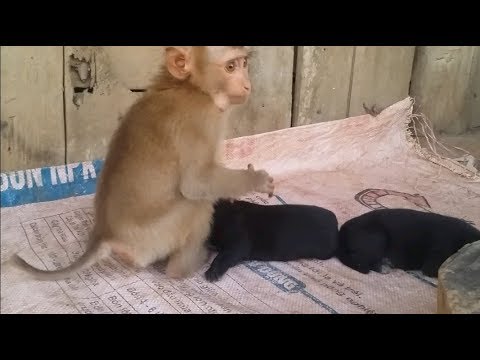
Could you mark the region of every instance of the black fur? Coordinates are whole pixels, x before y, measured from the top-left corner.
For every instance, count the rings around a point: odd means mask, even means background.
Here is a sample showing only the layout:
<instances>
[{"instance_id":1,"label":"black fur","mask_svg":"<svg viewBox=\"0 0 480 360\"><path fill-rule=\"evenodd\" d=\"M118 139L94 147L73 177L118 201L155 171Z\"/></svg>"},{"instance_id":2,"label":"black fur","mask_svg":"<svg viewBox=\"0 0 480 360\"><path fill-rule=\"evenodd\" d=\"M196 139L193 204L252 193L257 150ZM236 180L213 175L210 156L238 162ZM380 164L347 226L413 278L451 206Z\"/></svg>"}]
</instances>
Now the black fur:
<instances>
[{"instance_id":1,"label":"black fur","mask_svg":"<svg viewBox=\"0 0 480 360\"><path fill-rule=\"evenodd\" d=\"M480 239L480 231L463 220L438 214L406 209L384 209L371 211L355 218L351 219L341 226L339 233L339 245L337 255L338 259L345 265L362 273L367 274L370 270L381 272L382 261L388 260L392 267L407 270L420 270L429 277L437 277L439 268L444 261L466 244Z\"/></svg>"},{"instance_id":2,"label":"black fur","mask_svg":"<svg viewBox=\"0 0 480 360\"><path fill-rule=\"evenodd\" d=\"M229 268L247 260L268 261L288 261L306 258L328 259L335 254L338 243L338 222L334 213L326 209L308 205L260 205L243 201L233 201L223 200L216 203L211 234L208 243L210 247L219 252L204 275L208 281L217 281L226 273Z\"/></svg>"}]
</instances>

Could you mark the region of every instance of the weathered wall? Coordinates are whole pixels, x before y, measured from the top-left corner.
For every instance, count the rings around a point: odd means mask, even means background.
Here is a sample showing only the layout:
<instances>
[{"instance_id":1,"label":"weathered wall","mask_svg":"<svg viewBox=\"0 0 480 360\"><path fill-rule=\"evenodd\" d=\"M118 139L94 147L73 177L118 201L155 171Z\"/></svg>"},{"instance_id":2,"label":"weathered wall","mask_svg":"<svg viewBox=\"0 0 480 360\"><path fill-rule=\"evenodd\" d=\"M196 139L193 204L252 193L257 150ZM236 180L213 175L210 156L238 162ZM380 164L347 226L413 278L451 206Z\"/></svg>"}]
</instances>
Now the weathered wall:
<instances>
[{"instance_id":1,"label":"weathered wall","mask_svg":"<svg viewBox=\"0 0 480 360\"><path fill-rule=\"evenodd\" d=\"M83 60L87 62L90 68L89 79L83 84L78 81L78 71L74 70L70 76L66 76L66 106L67 162L104 157L109 137L117 126L119 119L132 103L148 85L151 79L159 69L162 62L163 47L65 47L65 65L68 69L72 61ZM294 56L293 47L256 47L256 55L251 62L251 75L253 86L253 93L250 102L234 111L230 118L231 126L230 137L240 136L279 129L290 126L292 94L292 73ZM74 87L83 86L88 90L75 94ZM74 95L84 99L74 101ZM92 89L90 94L88 88Z\"/></svg>"},{"instance_id":2,"label":"weathered wall","mask_svg":"<svg viewBox=\"0 0 480 360\"><path fill-rule=\"evenodd\" d=\"M292 90L294 55L294 47L266 47L256 47L256 53L251 62L252 95L247 104L234 110L229 120L231 125L231 130L228 136L235 137L277 130L283 128L290 127L291 123L292 99Z\"/></svg>"},{"instance_id":3,"label":"weathered wall","mask_svg":"<svg viewBox=\"0 0 480 360\"><path fill-rule=\"evenodd\" d=\"M311 46L301 47L284 46L276 47L255 47L256 54L251 63L253 94L248 104L233 111L231 116L229 138L318 122L334 120L365 113L365 107L380 110L410 95L416 96L416 110L425 113L433 122L436 130L457 133L474 126L480 126L480 47L352 47ZM164 48L160 47L1 47L1 170L5 171L100 158L104 156L109 139L123 113L142 92L159 68Z\"/></svg>"},{"instance_id":4,"label":"weathered wall","mask_svg":"<svg viewBox=\"0 0 480 360\"><path fill-rule=\"evenodd\" d=\"M120 118L140 94L132 91L121 83L111 69L109 56L102 47L65 47L65 69L69 69L65 75L65 99L67 163L102 158L105 154L110 137L117 126ZM87 69L83 75L80 70L82 66Z\"/></svg>"},{"instance_id":5,"label":"weathered wall","mask_svg":"<svg viewBox=\"0 0 480 360\"><path fill-rule=\"evenodd\" d=\"M421 46L416 48L416 53L412 79L411 94L416 97L415 111L423 113L433 122L435 130L452 134L461 134L471 127L480 125L480 101L479 96L480 82L479 65L480 47L466 46Z\"/></svg>"},{"instance_id":6,"label":"weathered wall","mask_svg":"<svg viewBox=\"0 0 480 360\"><path fill-rule=\"evenodd\" d=\"M365 110L364 106L368 108L382 109L408 96L415 47L388 47L366 46L350 47L308 46L310 47L299 47L297 59L295 93L293 122L295 126L332 120L364 114Z\"/></svg>"},{"instance_id":7,"label":"weathered wall","mask_svg":"<svg viewBox=\"0 0 480 360\"><path fill-rule=\"evenodd\" d=\"M348 116L350 97L350 89L353 61L354 47L307 46L298 47L295 82L294 108L292 124L296 126L344 118Z\"/></svg>"},{"instance_id":8,"label":"weathered wall","mask_svg":"<svg viewBox=\"0 0 480 360\"><path fill-rule=\"evenodd\" d=\"M466 103L468 111L467 114L471 127L480 127L480 47L476 47L472 62L472 69L470 81L470 86L469 91L467 95Z\"/></svg>"},{"instance_id":9,"label":"weathered wall","mask_svg":"<svg viewBox=\"0 0 480 360\"><path fill-rule=\"evenodd\" d=\"M0 94L1 144L1 169L23 169L42 166L48 164L63 164L65 159L65 144L63 104L63 47L1 47L1 90Z\"/></svg>"}]
</instances>

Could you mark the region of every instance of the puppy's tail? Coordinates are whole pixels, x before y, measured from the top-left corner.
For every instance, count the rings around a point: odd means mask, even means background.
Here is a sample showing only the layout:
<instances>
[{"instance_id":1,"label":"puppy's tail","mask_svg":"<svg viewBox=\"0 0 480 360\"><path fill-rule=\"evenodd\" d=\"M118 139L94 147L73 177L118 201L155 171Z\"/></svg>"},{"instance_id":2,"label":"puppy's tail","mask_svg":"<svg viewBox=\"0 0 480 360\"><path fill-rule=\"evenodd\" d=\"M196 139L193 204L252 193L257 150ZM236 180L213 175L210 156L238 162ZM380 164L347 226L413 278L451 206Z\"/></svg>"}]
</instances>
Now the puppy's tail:
<instances>
[{"instance_id":1,"label":"puppy's tail","mask_svg":"<svg viewBox=\"0 0 480 360\"><path fill-rule=\"evenodd\" d=\"M36 268L29 264L17 254L14 255L7 261L10 262L16 267L26 272L37 280L48 281L52 281L64 279L76 272L92 265L97 261L109 255L111 251L109 246L98 240L98 238L92 237L89 242L89 246L79 259L63 269L53 270L44 270Z\"/></svg>"}]
</instances>

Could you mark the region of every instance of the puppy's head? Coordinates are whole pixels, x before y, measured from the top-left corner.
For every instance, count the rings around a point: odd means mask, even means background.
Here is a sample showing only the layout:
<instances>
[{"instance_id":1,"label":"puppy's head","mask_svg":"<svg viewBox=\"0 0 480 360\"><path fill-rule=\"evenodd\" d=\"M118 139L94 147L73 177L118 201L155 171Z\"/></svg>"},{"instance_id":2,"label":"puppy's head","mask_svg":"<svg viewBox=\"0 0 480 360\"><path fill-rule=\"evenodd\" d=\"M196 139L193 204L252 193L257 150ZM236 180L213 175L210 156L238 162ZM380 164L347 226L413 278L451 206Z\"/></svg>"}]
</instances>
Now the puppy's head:
<instances>
[{"instance_id":1,"label":"puppy's head","mask_svg":"<svg viewBox=\"0 0 480 360\"><path fill-rule=\"evenodd\" d=\"M345 265L363 274L367 274L380 262L384 255L385 249L385 242L383 234L376 232L371 232L359 229L353 229L341 227L339 234L339 246L337 252L337 258Z\"/></svg>"}]
</instances>

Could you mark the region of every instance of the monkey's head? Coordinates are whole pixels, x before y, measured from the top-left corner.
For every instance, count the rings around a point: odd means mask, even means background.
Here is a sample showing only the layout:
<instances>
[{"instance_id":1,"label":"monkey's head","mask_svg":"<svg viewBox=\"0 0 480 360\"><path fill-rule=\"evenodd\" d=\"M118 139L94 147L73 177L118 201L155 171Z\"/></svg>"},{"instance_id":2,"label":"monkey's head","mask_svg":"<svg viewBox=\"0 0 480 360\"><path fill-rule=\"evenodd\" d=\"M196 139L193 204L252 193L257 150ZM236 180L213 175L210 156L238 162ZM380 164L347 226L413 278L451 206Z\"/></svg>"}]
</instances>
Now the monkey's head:
<instances>
[{"instance_id":1,"label":"monkey's head","mask_svg":"<svg viewBox=\"0 0 480 360\"><path fill-rule=\"evenodd\" d=\"M249 48L242 46L215 46L209 47L201 46L197 47L167 47L165 65L169 74L179 81L184 81L188 82L210 96L217 107L220 111L224 111L231 105L242 104L246 102L251 92L251 85L248 68Z\"/></svg>"}]
</instances>

